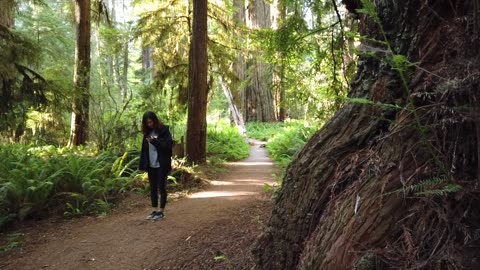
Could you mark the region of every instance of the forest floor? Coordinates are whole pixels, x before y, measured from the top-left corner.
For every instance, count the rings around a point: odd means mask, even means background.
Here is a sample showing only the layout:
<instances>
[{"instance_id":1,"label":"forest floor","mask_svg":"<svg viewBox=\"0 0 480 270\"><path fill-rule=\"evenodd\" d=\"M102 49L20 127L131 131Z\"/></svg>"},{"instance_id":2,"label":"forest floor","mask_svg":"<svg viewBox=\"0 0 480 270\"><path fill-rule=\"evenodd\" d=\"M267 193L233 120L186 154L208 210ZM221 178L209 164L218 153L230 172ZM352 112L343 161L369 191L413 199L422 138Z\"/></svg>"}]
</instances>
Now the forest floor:
<instances>
[{"instance_id":1,"label":"forest floor","mask_svg":"<svg viewBox=\"0 0 480 270\"><path fill-rule=\"evenodd\" d=\"M123 201L113 213L105 217L87 217L65 221L42 221L19 231L17 235L23 235L22 245L0 257L0 269L9 269L251 269L254 264L250 250L270 214L272 204L271 195L263 191L264 184L275 185L273 178L274 167L265 150L256 142L251 149L250 157L240 162L229 163L226 171L205 190L167 204L165 220L156 221L146 220L146 216L151 212L148 197L138 194L133 194Z\"/></svg>"}]
</instances>

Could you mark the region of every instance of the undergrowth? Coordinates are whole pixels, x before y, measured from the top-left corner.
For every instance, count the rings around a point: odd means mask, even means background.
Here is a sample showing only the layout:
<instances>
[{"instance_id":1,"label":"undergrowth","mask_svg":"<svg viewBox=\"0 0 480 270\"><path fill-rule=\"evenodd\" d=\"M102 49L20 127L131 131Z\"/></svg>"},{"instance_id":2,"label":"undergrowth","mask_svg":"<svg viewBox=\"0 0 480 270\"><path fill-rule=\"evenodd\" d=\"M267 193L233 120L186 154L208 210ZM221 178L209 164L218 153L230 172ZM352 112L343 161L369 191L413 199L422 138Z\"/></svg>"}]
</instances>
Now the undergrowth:
<instances>
[{"instance_id":1,"label":"undergrowth","mask_svg":"<svg viewBox=\"0 0 480 270\"><path fill-rule=\"evenodd\" d=\"M222 160L229 161L234 161L243 159L248 157L249 155L250 148L246 140L238 131L236 127L233 127L227 122L218 121L216 125L209 125L207 131L207 153L209 160L216 161L213 163L217 163Z\"/></svg>"},{"instance_id":2,"label":"undergrowth","mask_svg":"<svg viewBox=\"0 0 480 270\"><path fill-rule=\"evenodd\" d=\"M277 125L275 133L268 140L266 146L271 157L281 168L286 168L295 156L303 147L306 143L320 127L320 124L316 123L311 123L301 120L289 120L281 125ZM267 134L271 134L270 128L266 128Z\"/></svg>"},{"instance_id":3,"label":"undergrowth","mask_svg":"<svg viewBox=\"0 0 480 270\"><path fill-rule=\"evenodd\" d=\"M74 216L90 214L99 215L106 214L114 203L127 191L148 192L148 174L137 171L139 154L137 150L126 152L120 156L112 152L107 151L99 153L93 148L86 147L68 148L57 148L53 146L37 147L33 148L23 145L0 145L0 152L0 214L0 230L13 222L20 221L30 218L41 218L56 215ZM170 190L174 191L183 188L184 182L189 184L196 181L190 168L177 159L174 163L174 169L168 179Z\"/></svg>"},{"instance_id":4,"label":"undergrowth","mask_svg":"<svg viewBox=\"0 0 480 270\"><path fill-rule=\"evenodd\" d=\"M104 151L100 152L94 147L77 147L73 148L49 146L34 147L18 144L12 145L0 145L0 214L0 230L10 224L30 218L40 218L57 215L75 216L89 214L99 215L106 214L114 203L120 198L124 192L135 191L146 193L148 189L148 174L137 171L139 156L138 150L130 150L120 155L112 151ZM218 166L224 161L239 160L248 157L249 151L249 145L236 129L227 123L220 123L208 127L208 154L210 162L209 167ZM195 176L194 168L187 166L185 160L177 159L173 161L174 169L168 179L169 192L174 192L202 185L202 180Z\"/></svg>"},{"instance_id":5,"label":"undergrowth","mask_svg":"<svg viewBox=\"0 0 480 270\"><path fill-rule=\"evenodd\" d=\"M248 122L246 125L248 137L254 139L256 139L262 141L267 141L274 136L284 127L284 123L280 122Z\"/></svg>"}]
</instances>

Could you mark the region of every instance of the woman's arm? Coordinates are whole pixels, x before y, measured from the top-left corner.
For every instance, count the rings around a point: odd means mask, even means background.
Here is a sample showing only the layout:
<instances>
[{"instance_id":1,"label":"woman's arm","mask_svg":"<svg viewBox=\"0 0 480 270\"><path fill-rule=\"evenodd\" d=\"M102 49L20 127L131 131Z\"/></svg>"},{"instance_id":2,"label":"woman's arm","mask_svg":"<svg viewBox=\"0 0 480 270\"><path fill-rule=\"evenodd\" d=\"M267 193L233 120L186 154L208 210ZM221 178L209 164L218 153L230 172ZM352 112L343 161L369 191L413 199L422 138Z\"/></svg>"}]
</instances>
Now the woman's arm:
<instances>
[{"instance_id":1,"label":"woman's arm","mask_svg":"<svg viewBox=\"0 0 480 270\"><path fill-rule=\"evenodd\" d=\"M151 141L152 144L158 148L162 150L169 150L172 148L173 144L173 142L171 134L168 127L167 126L163 127L166 129L163 133L162 131L162 136L157 138L153 138Z\"/></svg>"}]
</instances>

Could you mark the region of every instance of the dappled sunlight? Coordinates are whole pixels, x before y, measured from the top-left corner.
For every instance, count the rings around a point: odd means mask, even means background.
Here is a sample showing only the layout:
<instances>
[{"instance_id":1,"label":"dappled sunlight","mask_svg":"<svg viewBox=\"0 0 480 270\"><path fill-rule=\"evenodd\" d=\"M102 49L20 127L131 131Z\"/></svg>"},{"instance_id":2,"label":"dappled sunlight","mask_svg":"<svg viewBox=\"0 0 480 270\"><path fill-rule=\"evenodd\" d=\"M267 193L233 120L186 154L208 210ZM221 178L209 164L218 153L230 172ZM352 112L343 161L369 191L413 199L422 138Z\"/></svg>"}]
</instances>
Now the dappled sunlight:
<instances>
[{"instance_id":1,"label":"dappled sunlight","mask_svg":"<svg viewBox=\"0 0 480 270\"><path fill-rule=\"evenodd\" d=\"M264 162L254 161L250 162L246 161L241 162L243 161L239 162L230 162L226 163L229 165L242 166L261 166L270 165L274 165L274 163L272 162Z\"/></svg>"},{"instance_id":2,"label":"dappled sunlight","mask_svg":"<svg viewBox=\"0 0 480 270\"><path fill-rule=\"evenodd\" d=\"M245 182L250 183L247 185L252 185L252 183L263 183L261 184L265 183L265 180L258 179L242 178L238 178L234 180L237 182Z\"/></svg>"},{"instance_id":3,"label":"dappled sunlight","mask_svg":"<svg viewBox=\"0 0 480 270\"><path fill-rule=\"evenodd\" d=\"M201 192L190 195L189 198L207 198L224 197L228 197L247 196L251 196L257 194L257 192L239 191L208 191L204 192Z\"/></svg>"},{"instance_id":4,"label":"dappled sunlight","mask_svg":"<svg viewBox=\"0 0 480 270\"><path fill-rule=\"evenodd\" d=\"M216 181L214 180L209 182L215 186L262 186L265 184L264 181L248 180L244 181L240 180L238 181L245 182L252 182L250 183L237 183L229 181Z\"/></svg>"}]
</instances>

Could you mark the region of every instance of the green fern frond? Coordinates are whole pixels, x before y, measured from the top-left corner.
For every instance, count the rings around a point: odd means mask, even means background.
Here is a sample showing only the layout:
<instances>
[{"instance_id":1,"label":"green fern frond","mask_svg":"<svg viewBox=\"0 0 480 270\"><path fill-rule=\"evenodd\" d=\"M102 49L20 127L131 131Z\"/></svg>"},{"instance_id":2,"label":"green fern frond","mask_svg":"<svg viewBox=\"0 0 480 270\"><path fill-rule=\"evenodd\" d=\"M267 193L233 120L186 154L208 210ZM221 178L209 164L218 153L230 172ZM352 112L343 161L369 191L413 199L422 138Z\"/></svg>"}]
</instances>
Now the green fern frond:
<instances>
[{"instance_id":1,"label":"green fern frond","mask_svg":"<svg viewBox=\"0 0 480 270\"><path fill-rule=\"evenodd\" d=\"M430 178L421 181L415 184L387 193L386 195L394 193L398 193L402 192L407 193L412 193L417 196L443 196L460 191L463 188L460 185L451 183L446 176L438 176Z\"/></svg>"}]
</instances>

